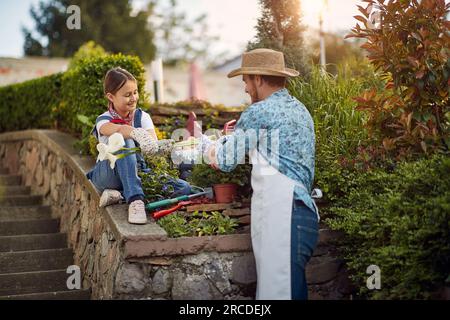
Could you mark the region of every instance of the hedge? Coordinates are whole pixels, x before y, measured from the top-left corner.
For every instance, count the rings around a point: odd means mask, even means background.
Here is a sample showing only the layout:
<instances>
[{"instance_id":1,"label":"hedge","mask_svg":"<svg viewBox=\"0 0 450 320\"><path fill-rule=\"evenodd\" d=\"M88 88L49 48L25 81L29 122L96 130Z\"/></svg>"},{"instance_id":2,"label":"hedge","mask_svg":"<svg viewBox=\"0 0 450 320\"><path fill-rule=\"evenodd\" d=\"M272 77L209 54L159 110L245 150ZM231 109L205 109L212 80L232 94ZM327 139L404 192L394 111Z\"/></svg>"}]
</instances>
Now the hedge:
<instances>
[{"instance_id":1,"label":"hedge","mask_svg":"<svg viewBox=\"0 0 450 320\"><path fill-rule=\"evenodd\" d=\"M361 297L376 299L443 299L442 292L450 275L450 174L450 159L447 153L418 161L398 164L391 172L377 168L364 174L354 175L347 194L336 200L329 210L335 215L326 222L334 229L343 231L346 235L341 247L354 282L360 289ZM367 267L374 264L381 268L381 289L371 291L366 288Z\"/></svg>"},{"instance_id":2,"label":"hedge","mask_svg":"<svg viewBox=\"0 0 450 320\"><path fill-rule=\"evenodd\" d=\"M21 130L33 128L48 128L54 126L54 119L52 116L53 112L61 102L61 88L63 73L56 74L8 86L0 87L0 132L8 131Z\"/></svg>"}]
</instances>

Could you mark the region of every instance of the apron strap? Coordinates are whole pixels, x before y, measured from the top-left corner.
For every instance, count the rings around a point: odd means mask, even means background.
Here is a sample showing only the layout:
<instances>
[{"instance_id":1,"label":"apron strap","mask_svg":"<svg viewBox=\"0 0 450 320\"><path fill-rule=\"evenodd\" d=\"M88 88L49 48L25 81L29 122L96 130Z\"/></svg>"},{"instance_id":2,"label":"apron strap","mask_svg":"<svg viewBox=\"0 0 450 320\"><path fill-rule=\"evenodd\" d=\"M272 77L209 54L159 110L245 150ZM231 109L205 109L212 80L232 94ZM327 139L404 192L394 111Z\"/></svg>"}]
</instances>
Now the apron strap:
<instances>
[{"instance_id":1,"label":"apron strap","mask_svg":"<svg viewBox=\"0 0 450 320\"><path fill-rule=\"evenodd\" d=\"M312 202L317 214L318 221L320 221L320 219L319 210L315 201L315 199L321 199L323 196L322 190L317 188L313 189L310 195L312 199ZM297 183L297 187L298 186L302 189L308 193L310 193L309 192L305 186L301 183Z\"/></svg>"}]
</instances>

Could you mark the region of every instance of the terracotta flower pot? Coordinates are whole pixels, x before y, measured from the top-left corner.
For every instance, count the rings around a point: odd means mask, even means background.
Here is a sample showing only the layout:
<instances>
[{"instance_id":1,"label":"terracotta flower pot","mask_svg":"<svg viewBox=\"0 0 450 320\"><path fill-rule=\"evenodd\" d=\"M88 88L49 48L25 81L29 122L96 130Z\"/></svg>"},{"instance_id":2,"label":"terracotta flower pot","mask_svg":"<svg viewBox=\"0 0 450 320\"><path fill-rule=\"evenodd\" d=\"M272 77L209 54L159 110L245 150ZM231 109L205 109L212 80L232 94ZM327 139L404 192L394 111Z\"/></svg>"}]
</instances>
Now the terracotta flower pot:
<instances>
[{"instance_id":1,"label":"terracotta flower pot","mask_svg":"<svg viewBox=\"0 0 450 320\"><path fill-rule=\"evenodd\" d=\"M213 186L215 197L215 199L217 203L229 203L233 202L237 194L237 187L239 187L235 184L217 184Z\"/></svg>"}]
</instances>

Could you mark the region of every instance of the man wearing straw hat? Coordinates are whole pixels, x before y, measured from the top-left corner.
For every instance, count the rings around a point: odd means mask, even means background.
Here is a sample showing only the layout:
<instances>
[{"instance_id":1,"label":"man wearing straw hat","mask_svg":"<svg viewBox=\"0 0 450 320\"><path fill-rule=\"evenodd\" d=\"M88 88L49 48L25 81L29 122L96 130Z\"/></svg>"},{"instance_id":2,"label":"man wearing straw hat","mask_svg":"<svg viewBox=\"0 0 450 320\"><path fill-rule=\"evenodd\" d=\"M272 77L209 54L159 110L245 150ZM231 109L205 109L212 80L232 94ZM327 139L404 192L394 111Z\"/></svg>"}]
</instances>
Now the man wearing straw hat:
<instances>
[{"instance_id":1,"label":"man wearing straw hat","mask_svg":"<svg viewBox=\"0 0 450 320\"><path fill-rule=\"evenodd\" d=\"M252 103L242 114L232 134L222 137L216 142L209 141L206 136L201 135L202 147L212 166L226 172L233 170L237 164L245 162L245 155L249 154L253 167L251 180L253 191L251 211L251 235L257 273L257 299L307 299L308 291L305 276L305 268L317 243L319 215L317 208L310 194L314 175L315 143L314 126L313 121L306 107L289 93L285 87L287 78L300 75L297 71L286 68L283 53L267 49L256 49L243 54L242 67L228 74L229 78L242 75L246 93L250 95ZM202 130L196 122L194 131Z\"/></svg>"}]
</instances>

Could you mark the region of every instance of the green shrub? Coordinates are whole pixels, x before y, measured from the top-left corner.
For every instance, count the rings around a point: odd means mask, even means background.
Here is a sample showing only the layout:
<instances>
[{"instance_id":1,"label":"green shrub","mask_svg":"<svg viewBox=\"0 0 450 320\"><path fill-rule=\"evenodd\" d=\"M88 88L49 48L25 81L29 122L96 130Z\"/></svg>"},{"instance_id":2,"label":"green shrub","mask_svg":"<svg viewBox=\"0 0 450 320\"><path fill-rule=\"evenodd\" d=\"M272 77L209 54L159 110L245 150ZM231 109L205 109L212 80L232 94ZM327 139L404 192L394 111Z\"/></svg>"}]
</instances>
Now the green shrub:
<instances>
[{"instance_id":1,"label":"green shrub","mask_svg":"<svg viewBox=\"0 0 450 320\"><path fill-rule=\"evenodd\" d=\"M89 58L98 57L103 57L107 55L107 53L102 46L101 46L97 44L93 41L88 41L80 47L71 59L68 68L71 69L75 68L79 63L85 59Z\"/></svg>"},{"instance_id":2,"label":"green shrub","mask_svg":"<svg viewBox=\"0 0 450 320\"><path fill-rule=\"evenodd\" d=\"M421 299L436 298L435 292L442 288L450 272L450 174L450 158L446 155L440 155L427 160L400 164L391 173L380 169L353 176L346 195L336 199L330 211L336 216L326 221L332 228L343 231L346 235L342 249L354 282L360 289L360 296L375 299ZM369 291L366 287L366 268L373 264L381 268L381 290Z\"/></svg>"},{"instance_id":3,"label":"green shrub","mask_svg":"<svg viewBox=\"0 0 450 320\"><path fill-rule=\"evenodd\" d=\"M195 211L191 216L188 216L177 213L171 214L158 220L158 224L164 229L165 229L169 236L174 238L179 237L205 236L229 234L233 233L238 225L237 219L228 217L217 211L211 212L211 213Z\"/></svg>"},{"instance_id":4,"label":"green shrub","mask_svg":"<svg viewBox=\"0 0 450 320\"><path fill-rule=\"evenodd\" d=\"M62 73L58 73L53 75L27 81L22 83L0 87L0 131L11 131L28 129L33 128L47 128L52 127L54 123L54 119L53 115L61 100Z\"/></svg>"}]
</instances>

